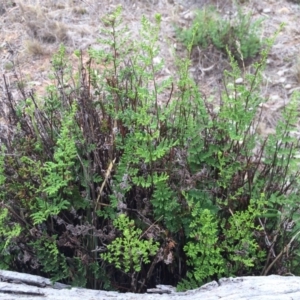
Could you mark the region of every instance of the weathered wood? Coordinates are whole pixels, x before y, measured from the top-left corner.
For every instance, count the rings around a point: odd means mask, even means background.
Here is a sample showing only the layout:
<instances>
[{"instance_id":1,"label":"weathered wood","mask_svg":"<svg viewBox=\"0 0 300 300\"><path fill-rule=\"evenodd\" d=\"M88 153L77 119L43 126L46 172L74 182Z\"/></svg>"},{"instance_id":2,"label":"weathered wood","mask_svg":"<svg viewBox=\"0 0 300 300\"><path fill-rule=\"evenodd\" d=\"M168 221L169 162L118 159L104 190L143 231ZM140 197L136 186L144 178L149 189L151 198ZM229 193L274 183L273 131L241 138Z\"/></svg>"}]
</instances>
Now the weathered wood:
<instances>
[{"instance_id":1,"label":"weathered wood","mask_svg":"<svg viewBox=\"0 0 300 300\"><path fill-rule=\"evenodd\" d=\"M57 289L67 288L71 286L69 286L61 283L56 283L52 284L50 280L46 278L39 276L32 275L24 273L20 273L11 271L1 271L0 269L0 281L3 282L13 283L20 284L24 283L25 284L38 287L51 287Z\"/></svg>"},{"instance_id":2,"label":"weathered wood","mask_svg":"<svg viewBox=\"0 0 300 300\"><path fill-rule=\"evenodd\" d=\"M174 288L169 286L158 285L156 290L150 290L151 294L134 294L130 293L122 294L115 292L98 291L78 288L70 288L65 285L57 283L52 285L50 280L43 277L8 271L0 271L0 300L17 300L21 299L44 300L105 300L109 299L114 300L141 300L139 299L152 300L157 299L164 300L168 299L175 300L220 300L244 300L248 299L259 300L277 300L300 299L300 277L283 277L274 275L263 277L250 277L226 278L220 279L218 283L214 281L205 285L198 289L189 291L182 293L176 293Z\"/></svg>"}]
</instances>

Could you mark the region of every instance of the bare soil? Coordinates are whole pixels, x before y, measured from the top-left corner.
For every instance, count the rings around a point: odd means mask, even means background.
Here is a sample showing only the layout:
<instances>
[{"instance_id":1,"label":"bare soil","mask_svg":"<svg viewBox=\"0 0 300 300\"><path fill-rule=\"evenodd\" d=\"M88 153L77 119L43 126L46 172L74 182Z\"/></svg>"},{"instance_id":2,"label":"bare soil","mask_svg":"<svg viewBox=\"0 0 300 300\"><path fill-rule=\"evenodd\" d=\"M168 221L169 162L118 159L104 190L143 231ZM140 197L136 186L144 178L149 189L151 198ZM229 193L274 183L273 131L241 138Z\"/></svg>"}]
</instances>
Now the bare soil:
<instances>
[{"instance_id":1,"label":"bare soil","mask_svg":"<svg viewBox=\"0 0 300 300\"><path fill-rule=\"evenodd\" d=\"M48 77L51 66L51 56L58 48L60 43L64 43L67 47L70 59L75 62L73 52L76 48L85 51L90 47L99 47L97 40L103 16L116 8L117 5L122 5L124 22L129 28L133 39L138 37L138 33L142 14L153 21L155 13L160 13L162 17L160 44L161 50L160 57L164 59L166 65L161 76L169 76L176 73L175 60L172 49L176 47L178 55L184 55L183 48L176 39L174 29L174 23L185 28L190 24L195 10L209 4L215 5L224 16L235 16L236 9L232 0L109 0L5 0L0 3L0 74L5 76L12 92L16 90L16 74L25 82L27 87L42 93L45 86L51 82ZM267 100L264 105L263 124L262 128L267 132L274 127L282 109L289 100L293 92L300 89L300 5L284 0L240 0L243 10L250 12L254 18L264 17L262 38L271 37L279 27L281 23L286 23L276 40L274 46L269 56L267 68L264 73L264 84L261 91L261 96ZM198 54L194 56L191 72L205 96L214 95L220 88L224 68L228 63L224 57L217 52L198 49ZM3 76L0 77L0 100L5 96Z\"/></svg>"}]
</instances>

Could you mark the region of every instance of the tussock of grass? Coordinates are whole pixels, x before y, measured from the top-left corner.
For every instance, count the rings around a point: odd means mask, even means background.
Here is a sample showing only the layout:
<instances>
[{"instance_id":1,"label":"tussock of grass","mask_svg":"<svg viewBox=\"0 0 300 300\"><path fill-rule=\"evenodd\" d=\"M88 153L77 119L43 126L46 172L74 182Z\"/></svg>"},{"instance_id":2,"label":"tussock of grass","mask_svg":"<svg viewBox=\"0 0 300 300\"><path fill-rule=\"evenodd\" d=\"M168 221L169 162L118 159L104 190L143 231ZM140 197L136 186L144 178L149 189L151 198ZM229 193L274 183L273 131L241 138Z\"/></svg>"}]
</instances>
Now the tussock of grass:
<instances>
[{"instance_id":1,"label":"tussock of grass","mask_svg":"<svg viewBox=\"0 0 300 300\"><path fill-rule=\"evenodd\" d=\"M68 39L67 26L61 22L56 22L48 19L43 8L39 6L25 6L20 4L20 8L25 20L25 25L27 28L27 32L29 36L38 40L45 43L66 42Z\"/></svg>"},{"instance_id":2,"label":"tussock of grass","mask_svg":"<svg viewBox=\"0 0 300 300\"><path fill-rule=\"evenodd\" d=\"M37 55L45 55L47 52L45 48L42 44L42 43L35 39L31 39L33 40L26 40L24 43L25 51L29 54L34 56Z\"/></svg>"},{"instance_id":3,"label":"tussock of grass","mask_svg":"<svg viewBox=\"0 0 300 300\"><path fill-rule=\"evenodd\" d=\"M82 15L87 14L87 10L83 7L74 7L72 10L73 13L78 15Z\"/></svg>"}]
</instances>

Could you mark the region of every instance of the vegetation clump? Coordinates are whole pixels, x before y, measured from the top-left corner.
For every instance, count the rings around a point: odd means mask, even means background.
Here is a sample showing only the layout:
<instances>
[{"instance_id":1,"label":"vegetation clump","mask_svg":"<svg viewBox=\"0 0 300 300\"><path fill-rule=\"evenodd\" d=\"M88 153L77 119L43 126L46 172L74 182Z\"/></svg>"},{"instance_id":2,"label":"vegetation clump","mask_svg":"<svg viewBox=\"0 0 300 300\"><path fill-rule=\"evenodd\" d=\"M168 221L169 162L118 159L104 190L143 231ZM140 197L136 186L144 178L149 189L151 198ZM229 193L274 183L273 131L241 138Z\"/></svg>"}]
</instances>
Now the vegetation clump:
<instances>
[{"instance_id":1,"label":"vegetation clump","mask_svg":"<svg viewBox=\"0 0 300 300\"><path fill-rule=\"evenodd\" d=\"M297 109L299 94L294 94L291 101L285 108L274 133L265 139L256 132L260 121L261 104L265 101L260 95L261 76L273 39L268 40L259 61L254 64L251 73L239 68L233 51L228 51L232 69L224 72L224 88L213 107L211 102L203 97L189 73L189 59L178 60L178 78L158 79L163 64L155 59L159 54L158 42L161 18L158 14L153 25L143 16L141 23L140 40L132 42L127 29L122 23L120 7L104 19L100 42L104 47L100 49L89 49L89 61L84 62L82 52L76 51L78 69L75 74L68 61L65 47L61 46L52 59L53 84L48 86L46 95L42 97L27 89L25 82L19 85L20 97L16 100L6 84L5 110L1 110L1 120L5 120L6 135L1 135L0 170L1 199L0 228L0 268L38 274L73 285L97 289L142 292L158 283L177 285L178 290L194 288L210 280L225 276L257 275L299 273L299 205L299 140L292 133L299 117ZM243 78L243 84L236 83L238 78Z\"/></svg>"},{"instance_id":2,"label":"vegetation clump","mask_svg":"<svg viewBox=\"0 0 300 300\"><path fill-rule=\"evenodd\" d=\"M261 31L263 18L253 21L250 14L243 13L239 7L236 16L228 18L222 17L218 11L212 6L208 6L197 12L190 28L177 30L179 39L186 45L199 46L203 48L206 48L212 45L227 55L227 48L237 61L239 61L254 57L258 55L263 45L259 36Z\"/></svg>"}]
</instances>

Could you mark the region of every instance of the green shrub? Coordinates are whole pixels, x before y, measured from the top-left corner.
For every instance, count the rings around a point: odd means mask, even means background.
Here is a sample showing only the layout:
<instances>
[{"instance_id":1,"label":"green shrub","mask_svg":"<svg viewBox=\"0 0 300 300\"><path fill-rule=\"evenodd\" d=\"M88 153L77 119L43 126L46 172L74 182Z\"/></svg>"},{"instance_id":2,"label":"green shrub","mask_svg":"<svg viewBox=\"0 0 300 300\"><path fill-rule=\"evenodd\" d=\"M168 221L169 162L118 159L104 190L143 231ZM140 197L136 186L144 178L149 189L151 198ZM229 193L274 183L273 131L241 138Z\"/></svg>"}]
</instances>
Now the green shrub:
<instances>
[{"instance_id":1,"label":"green shrub","mask_svg":"<svg viewBox=\"0 0 300 300\"><path fill-rule=\"evenodd\" d=\"M191 270L187 274L187 278L182 280L177 287L178 291L197 288L207 280L211 279L214 275L218 274L220 277L225 271L225 261L222 256L221 252L221 248L216 246L218 242L218 221L215 215L207 209L203 209L198 203L193 203L189 200L191 206L193 206L191 215L194 220L189 224L190 232L188 236L190 240L184 245L184 250L188 258L187 265L192 267Z\"/></svg>"},{"instance_id":2,"label":"green shrub","mask_svg":"<svg viewBox=\"0 0 300 300\"><path fill-rule=\"evenodd\" d=\"M52 83L43 98L27 91L26 82L21 87L19 99L14 99L8 88L4 102L9 108L9 114L0 113L10 130L9 134L1 137L0 176L1 193L0 236L0 260L6 268L40 274L74 285L99 289L142 292L155 283L170 283L183 290L222 276L299 272L298 239L299 140L291 134L299 116L296 108L299 95L295 95L284 111L274 134L265 139L255 132L260 122L261 105L265 100L260 96L261 76L273 40L268 40L259 61L252 66L252 73L241 70L230 51L231 69L224 73L224 89L213 104L202 97L198 87L189 75L190 59L177 59L178 78L158 79L164 63L156 63L159 53L158 42L161 19L157 14L153 25L143 16L139 41L132 41L122 23L120 8L102 20L101 49L89 49L90 60L84 65L81 51L74 52L78 58L78 71L74 73L66 54L66 50L62 45L52 61ZM237 84L237 78L243 78L243 84ZM294 222L296 227L288 228ZM188 46L190 52L192 41Z\"/></svg>"},{"instance_id":3,"label":"green shrub","mask_svg":"<svg viewBox=\"0 0 300 300\"><path fill-rule=\"evenodd\" d=\"M141 270L141 265L144 263L150 263L149 257L150 255L154 256L158 249L158 244L153 242L152 240L139 240L142 235L142 230L135 228L134 222L129 220L124 214L120 214L118 218L114 220L114 225L116 229L122 231L122 237L117 238L109 245L107 247L108 252L101 255L101 258L110 263L112 263L119 269L123 270L127 273L140 272Z\"/></svg>"},{"instance_id":4,"label":"green shrub","mask_svg":"<svg viewBox=\"0 0 300 300\"><path fill-rule=\"evenodd\" d=\"M197 12L190 28L182 30L177 30L179 39L186 45L200 46L201 47L206 48L210 45L214 45L217 49L221 50L224 54L227 54L227 48L237 60L241 61L241 60L254 57L259 54L262 44L259 35L261 31L262 19L260 19L253 21L250 14L244 14L239 7L236 18L230 19L225 19L218 13L214 7L210 6Z\"/></svg>"}]
</instances>

